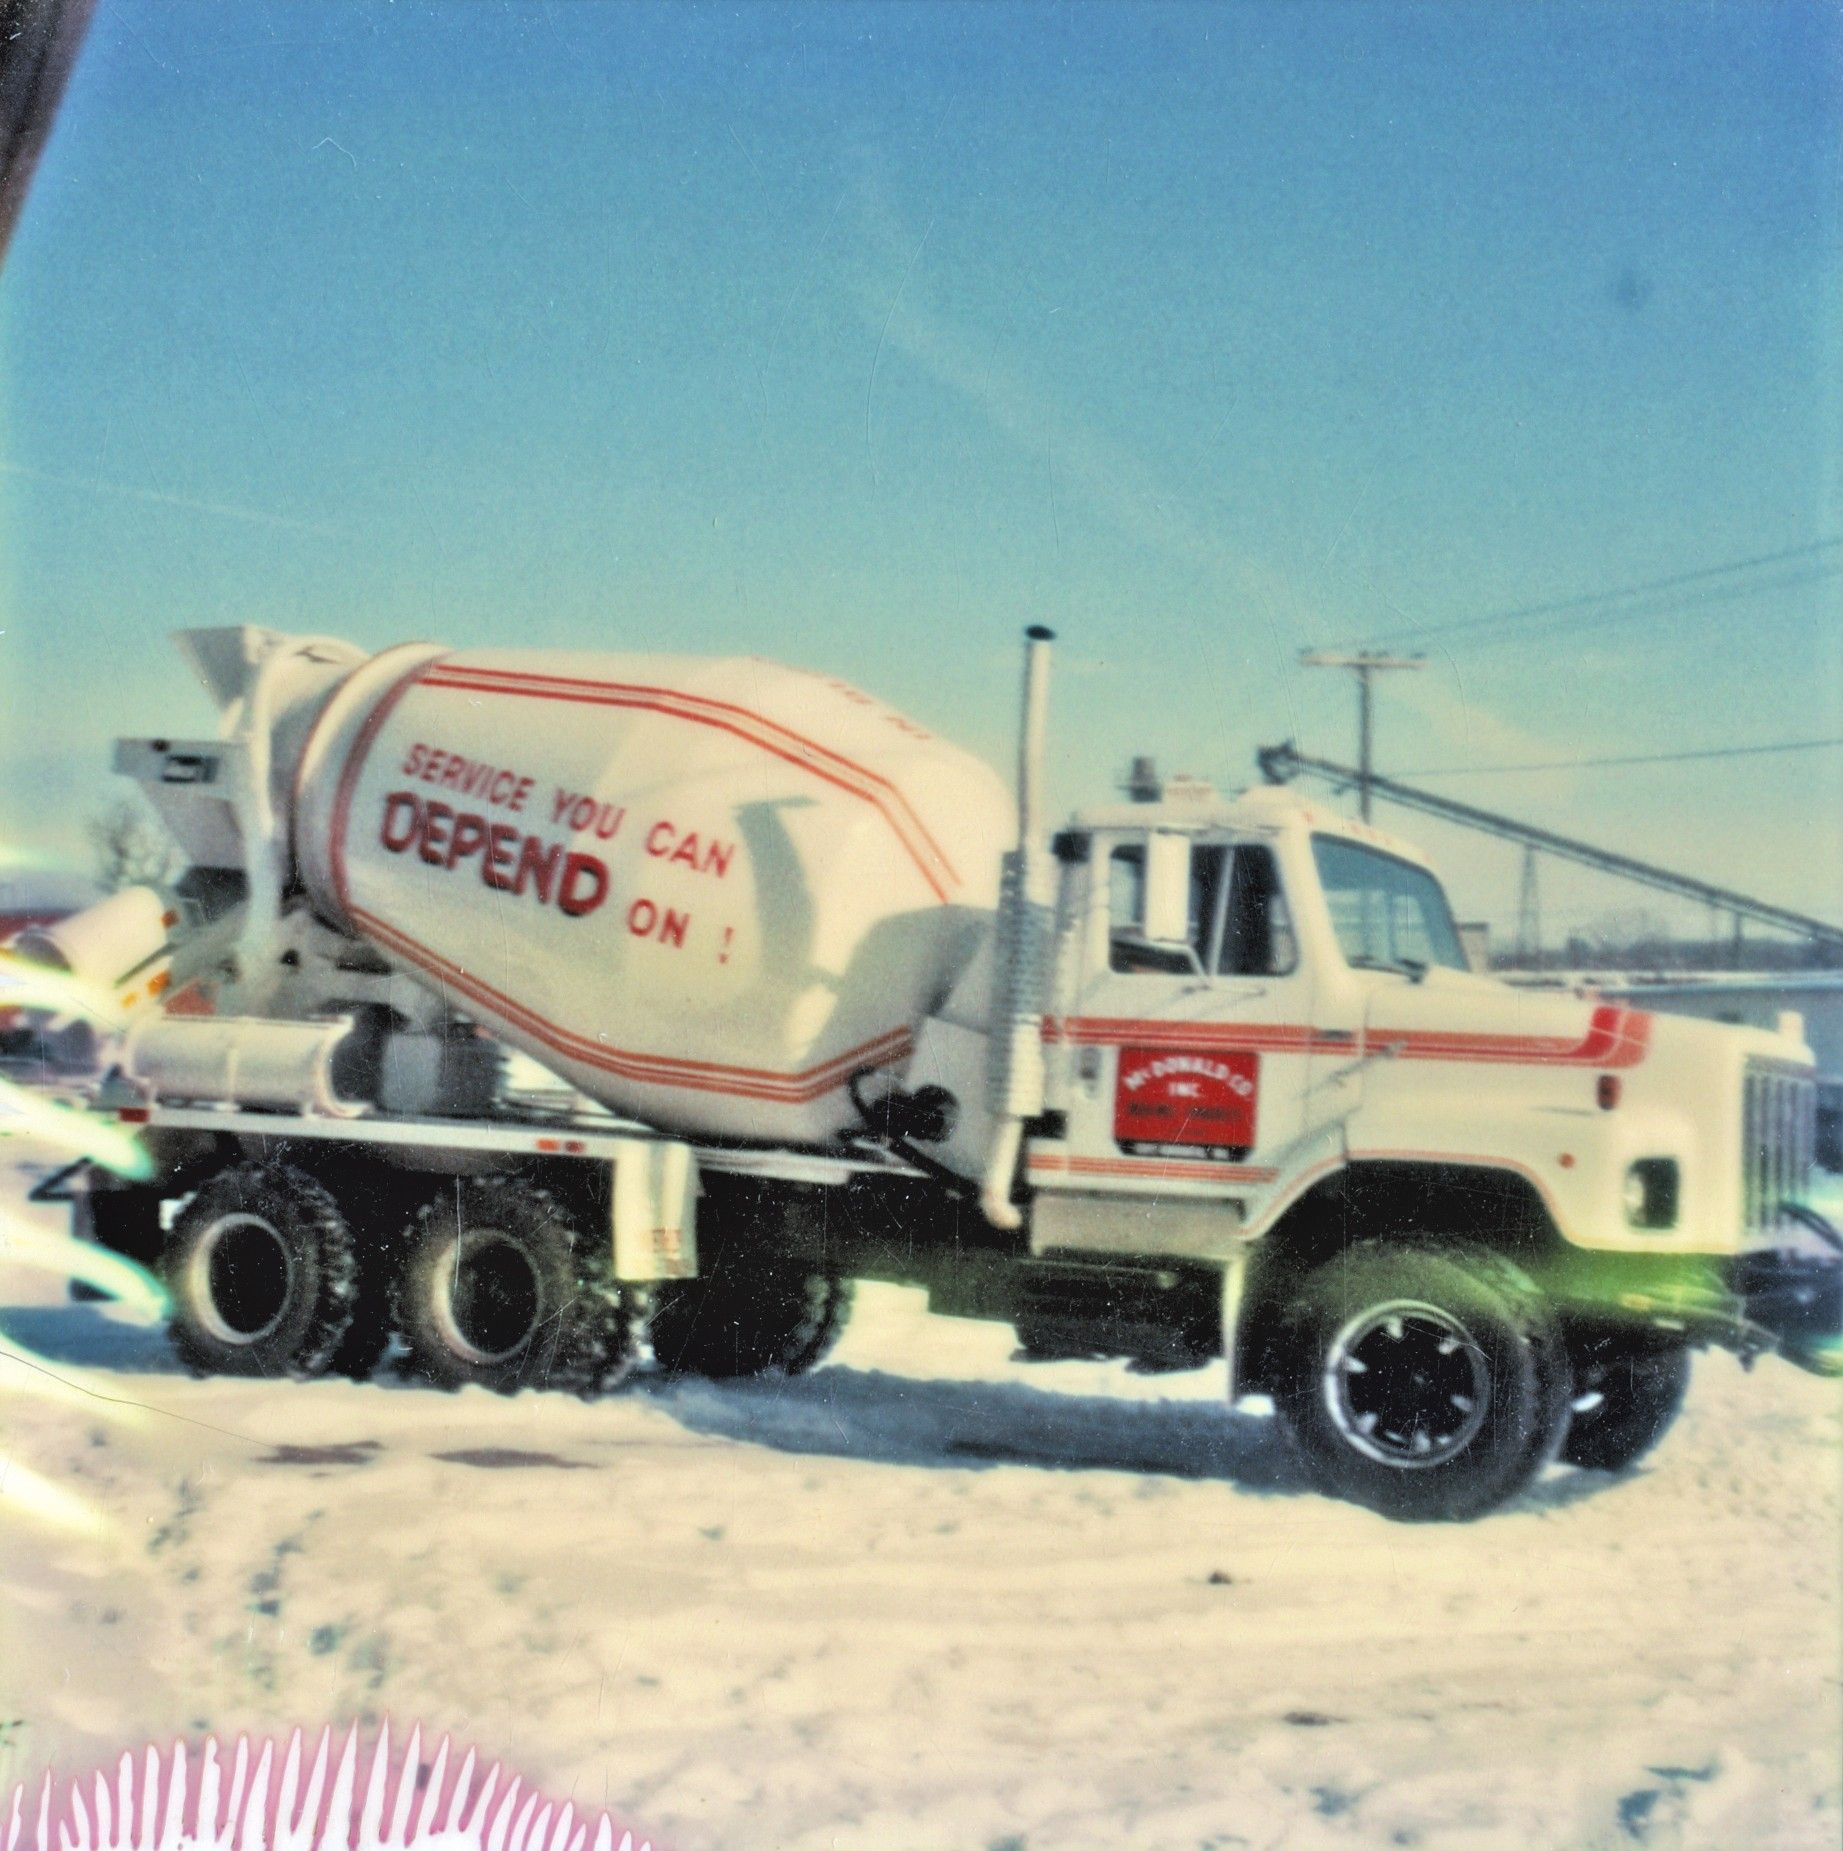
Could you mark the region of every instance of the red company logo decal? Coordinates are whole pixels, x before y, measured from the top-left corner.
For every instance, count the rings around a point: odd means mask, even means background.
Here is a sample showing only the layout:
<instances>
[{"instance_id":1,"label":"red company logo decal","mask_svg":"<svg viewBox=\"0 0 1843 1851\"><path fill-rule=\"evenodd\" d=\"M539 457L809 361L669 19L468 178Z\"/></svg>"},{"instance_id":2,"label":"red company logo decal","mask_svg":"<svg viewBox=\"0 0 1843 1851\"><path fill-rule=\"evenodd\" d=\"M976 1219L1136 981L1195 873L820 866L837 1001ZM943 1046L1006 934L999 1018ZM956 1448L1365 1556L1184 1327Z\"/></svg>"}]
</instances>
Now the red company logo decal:
<instances>
[{"instance_id":1,"label":"red company logo decal","mask_svg":"<svg viewBox=\"0 0 1843 1851\"><path fill-rule=\"evenodd\" d=\"M1122 1048L1119 1055L1114 1128L1115 1142L1124 1150L1157 1154L1169 1146L1181 1154L1229 1161L1254 1146L1260 1058L1255 1052Z\"/></svg>"}]
</instances>

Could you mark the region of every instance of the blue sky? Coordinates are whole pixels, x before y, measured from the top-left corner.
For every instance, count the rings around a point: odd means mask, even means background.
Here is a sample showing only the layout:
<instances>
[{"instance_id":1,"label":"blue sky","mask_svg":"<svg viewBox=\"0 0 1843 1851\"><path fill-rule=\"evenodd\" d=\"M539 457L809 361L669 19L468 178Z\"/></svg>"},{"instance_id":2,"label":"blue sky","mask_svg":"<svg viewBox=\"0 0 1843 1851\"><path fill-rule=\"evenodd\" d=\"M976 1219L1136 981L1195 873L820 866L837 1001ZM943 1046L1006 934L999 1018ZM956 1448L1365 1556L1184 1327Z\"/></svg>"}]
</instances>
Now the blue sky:
<instances>
[{"instance_id":1,"label":"blue sky","mask_svg":"<svg viewBox=\"0 0 1843 1851\"><path fill-rule=\"evenodd\" d=\"M115 733L205 730L212 717L162 638L179 625L247 621L354 637L768 652L843 674L1007 763L1018 626L1047 618L1064 633L1054 732L1060 798L1105 798L1130 753L1242 783L1255 745L1287 736L1332 757L1353 749L1347 678L1297 670L1299 647L1440 626L1839 537L1841 13L1835 5L989 7L235 4L103 0L0 283L0 832L26 851L72 854ZM1476 767L1843 735L1840 551L1714 583L1720 601L1669 600L1427 639L1431 667L1383 690L1382 768ZM1468 778L1439 788L1831 916L1843 915L1843 750L1643 768ZM1513 854L1423 828L1466 909L1504 916L1515 903ZM1552 918L1642 903L1550 876Z\"/></svg>"}]
</instances>

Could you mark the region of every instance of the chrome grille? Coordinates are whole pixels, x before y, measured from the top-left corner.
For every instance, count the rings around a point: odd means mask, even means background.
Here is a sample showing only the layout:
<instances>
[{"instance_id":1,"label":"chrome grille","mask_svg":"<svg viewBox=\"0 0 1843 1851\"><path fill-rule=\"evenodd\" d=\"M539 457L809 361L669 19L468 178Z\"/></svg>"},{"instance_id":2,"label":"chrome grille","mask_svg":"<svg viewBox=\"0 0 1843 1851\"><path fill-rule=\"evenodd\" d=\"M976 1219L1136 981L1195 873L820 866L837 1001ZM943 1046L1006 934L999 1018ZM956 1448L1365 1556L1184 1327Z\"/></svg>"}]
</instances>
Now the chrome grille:
<instances>
[{"instance_id":1,"label":"chrome grille","mask_svg":"<svg viewBox=\"0 0 1843 1851\"><path fill-rule=\"evenodd\" d=\"M1742 1145L1743 1224L1748 1236L1770 1233L1781 1220L1781 1204L1806 1200L1814 1148L1816 1087L1810 1071L1767 1062L1749 1062L1743 1080Z\"/></svg>"}]
</instances>

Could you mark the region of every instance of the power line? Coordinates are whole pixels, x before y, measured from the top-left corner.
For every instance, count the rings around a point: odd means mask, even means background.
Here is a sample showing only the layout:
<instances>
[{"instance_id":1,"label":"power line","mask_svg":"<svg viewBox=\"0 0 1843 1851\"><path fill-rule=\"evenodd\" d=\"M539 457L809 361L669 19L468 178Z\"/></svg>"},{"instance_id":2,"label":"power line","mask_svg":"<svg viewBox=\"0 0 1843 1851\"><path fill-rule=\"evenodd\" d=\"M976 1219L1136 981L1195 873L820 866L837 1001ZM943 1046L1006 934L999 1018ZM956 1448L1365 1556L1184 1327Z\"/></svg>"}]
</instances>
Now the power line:
<instances>
[{"instance_id":1,"label":"power line","mask_svg":"<svg viewBox=\"0 0 1843 1851\"><path fill-rule=\"evenodd\" d=\"M1740 572L1814 556L1843 544L1843 537L1833 537L1627 586L1503 610L1479 616L1385 633L1381 640L1411 640L1429 636L1444 635L1589 610L1595 606L1644 597ZM1723 589L1729 595L1746 595L1752 588ZM1841 568L1825 568L1824 576Z\"/></svg>"},{"instance_id":2,"label":"power line","mask_svg":"<svg viewBox=\"0 0 1843 1851\"><path fill-rule=\"evenodd\" d=\"M1705 607L1755 599L1769 593L1819 583L1843 575L1843 561L1811 564L1737 585L1713 584L1672 597L1655 595L1621 607L1590 609L1552 616L1506 636L1481 629L1450 639L1434 639L1437 649L1495 643L1521 644L1544 643L1585 631L1594 634L1635 621L1676 618ZM1499 614L1504 621L1516 613Z\"/></svg>"},{"instance_id":3,"label":"power line","mask_svg":"<svg viewBox=\"0 0 1843 1851\"><path fill-rule=\"evenodd\" d=\"M1627 622L1676 617L1701 608L1757 598L1771 592L1813 584L1843 575L1843 560L1829 565L1811 565L1739 585L1714 585L1673 598L1652 598L1627 607L1577 613L1536 627L1517 636L1495 639L1486 634L1473 641L1547 641L1584 631L1597 633Z\"/></svg>"},{"instance_id":4,"label":"power line","mask_svg":"<svg viewBox=\"0 0 1843 1851\"><path fill-rule=\"evenodd\" d=\"M1811 557L1843 545L1843 537L1832 537L1620 587L1434 624L1383 632L1369 639L1374 642L1401 642L1454 634L1552 616L1587 611L1593 607L1651 595L1753 569Z\"/></svg>"},{"instance_id":5,"label":"power line","mask_svg":"<svg viewBox=\"0 0 1843 1851\"><path fill-rule=\"evenodd\" d=\"M1515 763L1475 767L1426 768L1400 773L1403 777L1445 778L1570 769L1641 765L1721 759L1843 747L1843 737L1839 737L1651 754L1575 758L1551 761Z\"/></svg>"},{"instance_id":6,"label":"power line","mask_svg":"<svg viewBox=\"0 0 1843 1851\"><path fill-rule=\"evenodd\" d=\"M1607 873L1620 875L1677 896L1807 937L1835 952L1843 952L1843 925L1825 921L1513 818L1426 791L1374 773L1369 780L1377 797L1440 819L1473 828ZM1301 772L1349 788L1359 775L1354 768L1301 754L1290 743L1257 750L1256 759L1263 776L1271 783L1284 783Z\"/></svg>"}]
</instances>

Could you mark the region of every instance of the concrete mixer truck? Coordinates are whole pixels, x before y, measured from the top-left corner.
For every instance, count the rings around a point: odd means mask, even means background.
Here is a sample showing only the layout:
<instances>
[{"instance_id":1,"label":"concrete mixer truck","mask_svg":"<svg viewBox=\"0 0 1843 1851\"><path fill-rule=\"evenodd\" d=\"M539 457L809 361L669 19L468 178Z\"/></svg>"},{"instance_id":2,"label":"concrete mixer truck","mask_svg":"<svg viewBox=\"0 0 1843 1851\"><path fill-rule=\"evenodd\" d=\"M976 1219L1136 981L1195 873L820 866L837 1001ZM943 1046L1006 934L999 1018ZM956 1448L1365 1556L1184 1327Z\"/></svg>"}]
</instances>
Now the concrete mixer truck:
<instances>
[{"instance_id":1,"label":"concrete mixer truck","mask_svg":"<svg viewBox=\"0 0 1843 1851\"><path fill-rule=\"evenodd\" d=\"M1813 1136L1813 1067L1794 1018L1777 1035L1649 1014L1593 996L1522 993L1469 972L1442 887L1415 848L1276 787L1227 798L1182 779L1048 828L1038 811L1050 636L1029 633L1017 786L851 685L760 659L354 646L247 629L192 631L179 639L224 714L218 738L119 741L115 766L144 789L190 864L170 894L135 889L23 939L16 952L113 991L122 1022L101 1043L92 1107L140 1130L151 1176L88 1167L59 1179L78 1232L159 1271L179 1353L199 1371L363 1375L394 1345L403 1368L439 1384L607 1391L638 1366L727 1377L812 1369L840 1333L855 1279L919 1284L938 1313L1009 1321L1025 1358L1110 1357L1155 1370L1226 1364L1228 1398L1269 1397L1320 1486L1403 1518L1471 1518L1515 1495L1552 1460L1616 1470L1646 1453L1678 1412L1693 1350L1713 1344L1830 1369L1843 1316L1837 1237L1803 1203Z\"/></svg>"}]
</instances>

